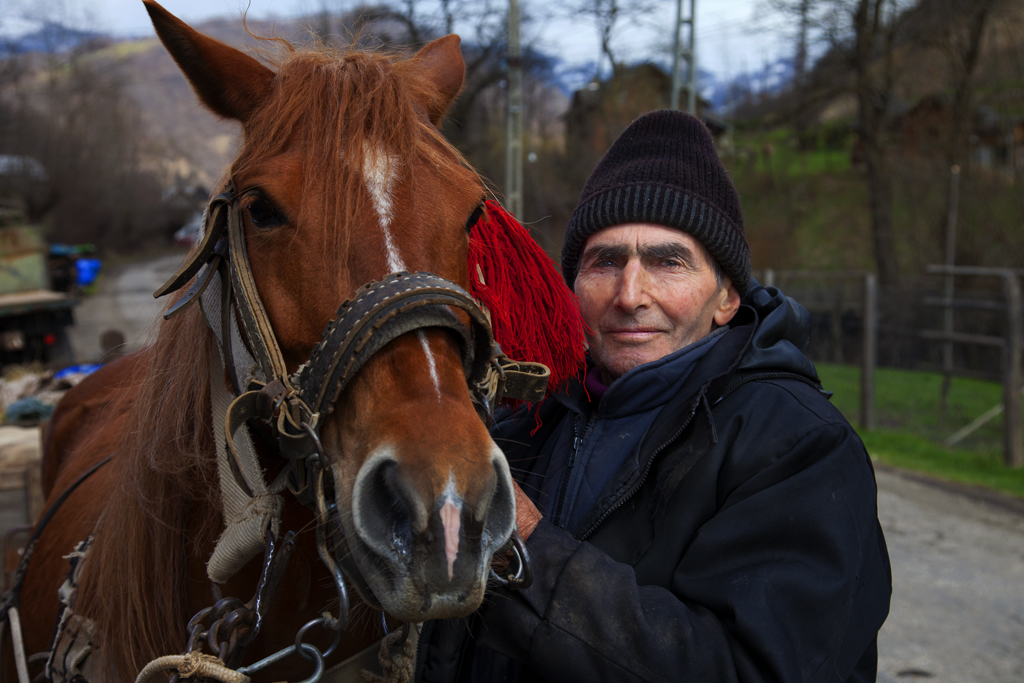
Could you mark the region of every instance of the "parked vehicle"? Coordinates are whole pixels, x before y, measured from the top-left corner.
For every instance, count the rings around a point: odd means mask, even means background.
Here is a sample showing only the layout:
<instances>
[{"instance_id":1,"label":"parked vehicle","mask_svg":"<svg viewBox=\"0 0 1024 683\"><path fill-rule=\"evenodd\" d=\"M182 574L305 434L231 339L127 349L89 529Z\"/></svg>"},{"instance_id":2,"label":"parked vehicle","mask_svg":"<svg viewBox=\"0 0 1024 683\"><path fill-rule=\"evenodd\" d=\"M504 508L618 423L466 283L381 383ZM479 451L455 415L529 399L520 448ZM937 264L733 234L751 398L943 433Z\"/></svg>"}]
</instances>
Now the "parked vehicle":
<instances>
[{"instance_id":1,"label":"parked vehicle","mask_svg":"<svg viewBox=\"0 0 1024 683\"><path fill-rule=\"evenodd\" d=\"M78 303L74 291L54 291L48 266L48 248L38 227L25 224L19 211L0 208L0 364L35 362L71 362L72 354L66 328L74 323L72 309Z\"/></svg>"},{"instance_id":2,"label":"parked vehicle","mask_svg":"<svg viewBox=\"0 0 1024 683\"><path fill-rule=\"evenodd\" d=\"M199 239L201 233L204 214L201 212L193 216L188 223L185 224L174 233L173 238L175 246L191 249Z\"/></svg>"}]
</instances>

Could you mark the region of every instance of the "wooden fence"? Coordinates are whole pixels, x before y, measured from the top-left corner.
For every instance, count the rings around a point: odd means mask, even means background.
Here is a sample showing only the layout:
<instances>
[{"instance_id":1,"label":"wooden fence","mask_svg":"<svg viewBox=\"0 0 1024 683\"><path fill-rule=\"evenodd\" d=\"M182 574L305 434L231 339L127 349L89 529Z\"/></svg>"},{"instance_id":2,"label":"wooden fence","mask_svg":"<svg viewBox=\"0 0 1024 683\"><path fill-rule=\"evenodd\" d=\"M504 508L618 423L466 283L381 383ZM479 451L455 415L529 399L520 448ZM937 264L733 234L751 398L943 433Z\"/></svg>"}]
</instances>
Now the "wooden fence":
<instances>
[{"instance_id":1,"label":"wooden fence","mask_svg":"<svg viewBox=\"0 0 1024 683\"><path fill-rule=\"evenodd\" d=\"M941 295L933 295L936 290L918 289L920 293L901 298L901 305L939 307L943 314L939 329L927 329L938 322L931 316L907 316L908 320L917 320L921 327L910 327L909 322L898 330L899 334L942 345L942 371L948 376L999 378L1003 388L1003 402L951 436L946 442L950 447L999 414L1004 414L1003 444L1004 462L1008 467L1024 468L1024 426L1021 415L1024 380L1024 304L1021 287L1024 270L937 265L927 268L928 275L944 277L945 285ZM841 322L844 317L857 316L863 321L860 337L861 400L859 424L868 430L875 426L875 368L878 364L879 334L879 295L875 276L865 271L808 271L766 269L755 273L764 285L779 285L785 292L789 281L798 290L797 281L805 290L799 300L812 314L831 321L834 359L842 363L841 337L849 338L849 325ZM954 345L999 350L999 372L955 365ZM990 295L957 298L953 278L969 278L999 280L1002 296L993 288L984 288ZM966 311L986 311L995 317L983 330L957 330L957 310L960 314L960 328L972 323L963 319ZM855 298L836 281L859 282ZM823 284L829 281L835 282L834 292ZM913 364L918 367L927 364L922 357ZM815 281L823 282L822 286L807 286Z\"/></svg>"},{"instance_id":2,"label":"wooden fence","mask_svg":"<svg viewBox=\"0 0 1024 683\"><path fill-rule=\"evenodd\" d=\"M1024 468L1024 432L1021 413L1022 369L1022 353L1024 349L1024 312L1020 279L1024 272L1020 270L964 266L932 265L926 270L929 274L946 276L947 280L957 277L996 278L1002 282L1003 300L957 299L952 284L948 283L944 297L927 297L924 304L943 308L945 322L943 330L922 330L921 337L943 342L947 349L956 344L996 347L1002 350L1001 382L1003 389L1003 403L987 413L963 430L954 435L947 443L956 443L958 437L1002 412L1004 416L1004 462L1007 467ZM1007 315L1004 336L955 332L954 314L957 309L998 311ZM948 359L945 371L950 374L960 374ZM944 358L951 359L953 355L947 350Z\"/></svg>"},{"instance_id":3,"label":"wooden fence","mask_svg":"<svg viewBox=\"0 0 1024 683\"><path fill-rule=\"evenodd\" d=\"M852 280L861 282L861 299L858 305L864 320L861 338L861 379L860 426L865 429L873 429L875 425L875 368L877 364L878 334L878 289L875 275L865 271L807 271L766 269L761 272L763 284L767 286L779 285L788 280ZM829 310L816 311L814 305L800 301L813 312L833 313Z\"/></svg>"}]
</instances>

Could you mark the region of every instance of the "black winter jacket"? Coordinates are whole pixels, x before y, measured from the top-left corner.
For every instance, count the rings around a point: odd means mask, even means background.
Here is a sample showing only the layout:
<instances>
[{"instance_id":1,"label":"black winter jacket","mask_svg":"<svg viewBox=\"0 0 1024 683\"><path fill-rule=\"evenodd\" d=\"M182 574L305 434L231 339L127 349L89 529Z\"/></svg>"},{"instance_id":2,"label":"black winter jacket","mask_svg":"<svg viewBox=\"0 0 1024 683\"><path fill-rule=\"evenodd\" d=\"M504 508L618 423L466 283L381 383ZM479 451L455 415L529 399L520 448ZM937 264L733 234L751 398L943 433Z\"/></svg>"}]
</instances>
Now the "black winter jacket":
<instances>
[{"instance_id":1,"label":"black winter jacket","mask_svg":"<svg viewBox=\"0 0 1024 683\"><path fill-rule=\"evenodd\" d=\"M773 681L875 681L877 660L876 635L888 612L891 576L884 539L877 520L875 479L870 461L853 429L820 391L813 366L800 351L807 337L807 311L778 291L755 284L727 332L693 370L676 397L665 405L642 441L638 453L617 471L575 536L544 519L527 541L535 576L532 587L516 592L495 588L473 619L426 623L419 643L416 680L428 683L447 681L683 681L701 683ZM562 402L549 400L539 406L540 430L532 414L497 424L494 433L525 493L538 490L551 445L576 417Z\"/></svg>"}]
</instances>

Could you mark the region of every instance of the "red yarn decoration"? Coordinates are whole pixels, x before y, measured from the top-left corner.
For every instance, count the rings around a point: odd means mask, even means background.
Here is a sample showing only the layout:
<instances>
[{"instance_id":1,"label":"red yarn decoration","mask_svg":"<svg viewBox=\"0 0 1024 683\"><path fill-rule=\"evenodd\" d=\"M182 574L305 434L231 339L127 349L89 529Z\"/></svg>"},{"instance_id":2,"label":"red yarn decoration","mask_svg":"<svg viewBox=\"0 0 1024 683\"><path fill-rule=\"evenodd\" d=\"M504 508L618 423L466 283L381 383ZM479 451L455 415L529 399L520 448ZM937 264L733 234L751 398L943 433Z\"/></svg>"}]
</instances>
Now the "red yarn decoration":
<instances>
[{"instance_id":1,"label":"red yarn decoration","mask_svg":"<svg viewBox=\"0 0 1024 683\"><path fill-rule=\"evenodd\" d=\"M468 262L472 295L489 309L495 338L505 354L514 360L544 363L550 368L549 393L582 370L585 350L582 321L575 296L568 288L552 260L522 225L495 202L487 200L484 213L470 231Z\"/></svg>"}]
</instances>

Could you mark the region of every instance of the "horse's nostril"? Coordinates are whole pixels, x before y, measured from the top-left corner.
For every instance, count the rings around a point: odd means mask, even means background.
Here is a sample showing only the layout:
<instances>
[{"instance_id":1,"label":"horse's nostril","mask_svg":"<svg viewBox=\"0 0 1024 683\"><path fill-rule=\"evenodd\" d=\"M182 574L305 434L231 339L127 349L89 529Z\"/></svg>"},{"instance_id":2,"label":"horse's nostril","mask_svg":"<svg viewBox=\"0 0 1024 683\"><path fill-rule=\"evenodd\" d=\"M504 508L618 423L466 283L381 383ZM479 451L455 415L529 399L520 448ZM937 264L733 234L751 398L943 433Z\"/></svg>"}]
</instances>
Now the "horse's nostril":
<instances>
[{"instance_id":1,"label":"horse's nostril","mask_svg":"<svg viewBox=\"0 0 1024 683\"><path fill-rule=\"evenodd\" d=\"M379 552L386 555L397 555L399 559L408 559L411 553L414 518L416 506L401 480L397 461L387 458L375 464L370 472L357 483L355 502L358 532L365 542Z\"/></svg>"}]
</instances>

